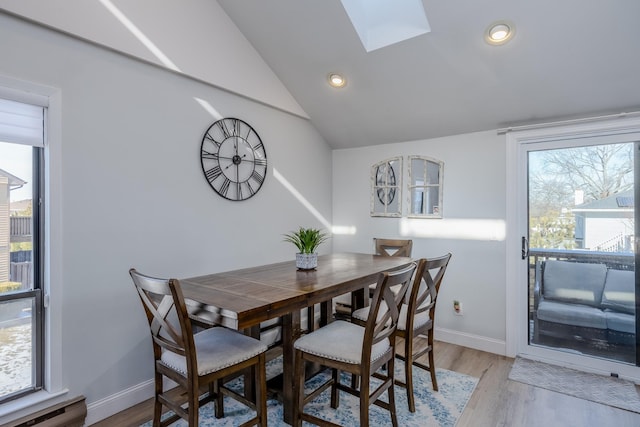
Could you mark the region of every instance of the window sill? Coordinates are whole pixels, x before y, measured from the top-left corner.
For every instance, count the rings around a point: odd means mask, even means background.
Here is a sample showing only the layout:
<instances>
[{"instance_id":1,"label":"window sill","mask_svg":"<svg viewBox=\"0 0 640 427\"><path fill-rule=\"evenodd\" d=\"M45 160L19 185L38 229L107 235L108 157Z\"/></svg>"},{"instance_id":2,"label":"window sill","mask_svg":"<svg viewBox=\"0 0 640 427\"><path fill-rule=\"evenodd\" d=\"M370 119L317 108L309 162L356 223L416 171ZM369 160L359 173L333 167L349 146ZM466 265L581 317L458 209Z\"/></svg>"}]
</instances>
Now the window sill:
<instances>
[{"instance_id":1,"label":"window sill","mask_svg":"<svg viewBox=\"0 0 640 427\"><path fill-rule=\"evenodd\" d=\"M0 426L14 419L17 419L29 413L43 409L49 404L54 404L58 402L49 402L55 400L55 399L68 393L68 389L64 389L54 393L52 393L42 390L0 405Z\"/></svg>"}]
</instances>

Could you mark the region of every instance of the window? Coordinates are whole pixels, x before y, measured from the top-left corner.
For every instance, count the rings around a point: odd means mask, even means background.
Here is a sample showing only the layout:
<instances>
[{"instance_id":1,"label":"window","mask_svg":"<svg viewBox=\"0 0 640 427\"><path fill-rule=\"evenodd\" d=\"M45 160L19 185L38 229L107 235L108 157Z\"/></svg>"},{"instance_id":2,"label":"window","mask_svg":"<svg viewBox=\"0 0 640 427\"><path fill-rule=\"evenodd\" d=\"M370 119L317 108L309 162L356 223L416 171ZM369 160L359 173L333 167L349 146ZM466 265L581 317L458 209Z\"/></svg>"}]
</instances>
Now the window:
<instances>
[{"instance_id":1,"label":"window","mask_svg":"<svg viewBox=\"0 0 640 427\"><path fill-rule=\"evenodd\" d=\"M45 108L0 98L0 403L20 397L43 388L44 375L43 334L43 259L44 131Z\"/></svg>"},{"instance_id":2,"label":"window","mask_svg":"<svg viewBox=\"0 0 640 427\"><path fill-rule=\"evenodd\" d=\"M410 180L409 184L410 200L410 208L409 217L416 217L442 218L442 200L443 162L426 157L418 156L409 156L409 172Z\"/></svg>"}]
</instances>

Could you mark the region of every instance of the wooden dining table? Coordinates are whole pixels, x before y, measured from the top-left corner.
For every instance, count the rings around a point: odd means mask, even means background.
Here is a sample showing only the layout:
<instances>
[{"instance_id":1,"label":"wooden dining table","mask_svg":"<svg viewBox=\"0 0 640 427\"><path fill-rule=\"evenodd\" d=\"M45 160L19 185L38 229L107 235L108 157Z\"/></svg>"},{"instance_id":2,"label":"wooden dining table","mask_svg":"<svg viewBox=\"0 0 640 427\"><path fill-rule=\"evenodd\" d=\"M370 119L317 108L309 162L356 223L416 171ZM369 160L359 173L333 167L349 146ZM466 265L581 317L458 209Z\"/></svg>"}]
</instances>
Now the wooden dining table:
<instances>
[{"instance_id":1,"label":"wooden dining table","mask_svg":"<svg viewBox=\"0 0 640 427\"><path fill-rule=\"evenodd\" d=\"M293 418L294 398L294 365L293 343L303 332L301 325L301 310L320 304L321 308L320 324L326 324L332 320L332 298L348 293L355 295L353 300L357 307L366 304L366 288L377 281L379 273L409 265L413 260L407 257L394 257L357 253L335 253L319 256L316 270L296 270L295 261L283 262L200 276L180 279L182 290L191 314L199 320L240 330L259 338L260 323L271 319L282 318L282 339L283 361L282 396L285 422L291 423Z\"/></svg>"}]
</instances>

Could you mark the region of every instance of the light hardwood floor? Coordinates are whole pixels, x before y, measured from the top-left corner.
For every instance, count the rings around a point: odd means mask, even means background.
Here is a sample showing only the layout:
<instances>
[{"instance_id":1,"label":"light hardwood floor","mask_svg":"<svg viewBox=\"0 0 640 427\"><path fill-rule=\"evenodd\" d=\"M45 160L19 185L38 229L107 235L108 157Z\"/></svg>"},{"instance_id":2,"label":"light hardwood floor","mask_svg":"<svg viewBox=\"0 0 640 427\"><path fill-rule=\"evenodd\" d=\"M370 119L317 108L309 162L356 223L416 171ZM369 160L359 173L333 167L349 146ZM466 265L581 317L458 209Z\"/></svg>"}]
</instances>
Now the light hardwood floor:
<instances>
[{"instance_id":1,"label":"light hardwood floor","mask_svg":"<svg viewBox=\"0 0 640 427\"><path fill-rule=\"evenodd\" d=\"M479 378L479 382L463 414L458 422L457 427L489 427L494 426L517 427L582 427L597 426L636 427L640 426L640 414L614 408L509 380L508 376L513 362L510 358L437 341L435 348L435 359L437 367L459 372ZM152 401L149 400L93 425L98 427L125 426L137 426L152 418Z\"/></svg>"}]
</instances>

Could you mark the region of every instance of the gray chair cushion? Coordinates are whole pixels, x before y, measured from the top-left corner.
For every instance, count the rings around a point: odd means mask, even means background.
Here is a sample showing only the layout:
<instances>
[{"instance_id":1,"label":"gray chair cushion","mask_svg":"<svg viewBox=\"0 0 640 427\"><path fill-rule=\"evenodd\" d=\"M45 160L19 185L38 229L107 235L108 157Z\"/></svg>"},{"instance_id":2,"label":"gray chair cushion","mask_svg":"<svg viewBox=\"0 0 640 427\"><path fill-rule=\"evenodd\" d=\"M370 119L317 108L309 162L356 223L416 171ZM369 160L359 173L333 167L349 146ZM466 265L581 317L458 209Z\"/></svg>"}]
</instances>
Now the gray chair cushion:
<instances>
[{"instance_id":1,"label":"gray chair cushion","mask_svg":"<svg viewBox=\"0 0 640 427\"><path fill-rule=\"evenodd\" d=\"M407 319L408 305L403 303L399 315L397 329L404 332L407 328ZM414 329L421 327L430 322L429 311L424 311L415 316L414 323ZM362 321L366 321L369 314L369 306L356 310L352 313L352 317ZM387 310L379 310L379 318ZM423 305L427 305L431 302L429 297Z\"/></svg>"},{"instance_id":2,"label":"gray chair cushion","mask_svg":"<svg viewBox=\"0 0 640 427\"><path fill-rule=\"evenodd\" d=\"M620 313L611 311L607 309L604 312L608 329L612 330L631 334L635 334L636 329L635 324L635 316L631 314Z\"/></svg>"},{"instance_id":3,"label":"gray chair cushion","mask_svg":"<svg viewBox=\"0 0 640 427\"><path fill-rule=\"evenodd\" d=\"M360 309L356 310L352 313L352 317L366 323L369 315L370 307L371 306L367 306ZM379 321L386 313L387 309L386 303L382 302L382 306L378 312L378 318L375 320Z\"/></svg>"},{"instance_id":4,"label":"gray chair cushion","mask_svg":"<svg viewBox=\"0 0 640 427\"><path fill-rule=\"evenodd\" d=\"M262 330L260 334L260 341L270 347L274 344L282 339L282 327L278 324L280 321L279 317L259 323ZM306 308L301 310L301 324L305 329L307 326L308 312ZM314 325L319 325L320 319L320 310L316 309L314 313Z\"/></svg>"},{"instance_id":5,"label":"gray chair cushion","mask_svg":"<svg viewBox=\"0 0 640 427\"><path fill-rule=\"evenodd\" d=\"M267 346L259 341L244 335L239 332L222 327L214 327L195 334L194 339L197 355L198 374L203 375L223 369L249 359L268 350ZM165 350L161 357L161 362L186 376L187 370L185 357Z\"/></svg>"},{"instance_id":6,"label":"gray chair cushion","mask_svg":"<svg viewBox=\"0 0 640 427\"><path fill-rule=\"evenodd\" d=\"M354 364L361 364L364 339L364 327L348 322L339 320L331 323L309 334L303 336L294 342L294 348L312 354L332 360ZM384 339L373 346L371 360L375 361L391 350L389 339Z\"/></svg>"},{"instance_id":7,"label":"gray chair cushion","mask_svg":"<svg viewBox=\"0 0 640 427\"><path fill-rule=\"evenodd\" d=\"M602 299L602 307L621 312L631 314L635 314L635 271L629 271L610 269L607 274Z\"/></svg>"},{"instance_id":8,"label":"gray chair cushion","mask_svg":"<svg viewBox=\"0 0 640 427\"><path fill-rule=\"evenodd\" d=\"M544 299L588 305L596 307L600 305L607 271L605 264L583 263L577 263L562 261L549 260L545 262L543 278L543 293Z\"/></svg>"},{"instance_id":9,"label":"gray chair cushion","mask_svg":"<svg viewBox=\"0 0 640 427\"><path fill-rule=\"evenodd\" d=\"M417 314L414 318L414 322L413 329L417 329L423 326L431 321L428 310ZM397 329L403 331L407 331L407 317L408 305L404 303L401 308ZM429 305L428 299L427 301L424 305Z\"/></svg>"},{"instance_id":10,"label":"gray chair cushion","mask_svg":"<svg viewBox=\"0 0 640 427\"><path fill-rule=\"evenodd\" d=\"M282 339L282 328L279 326L260 332L260 341L269 347L273 345Z\"/></svg>"},{"instance_id":11,"label":"gray chair cushion","mask_svg":"<svg viewBox=\"0 0 640 427\"><path fill-rule=\"evenodd\" d=\"M356 310L352 313L352 317L361 321L366 322L368 318L370 306L367 306L360 309ZM382 312L382 310L379 311Z\"/></svg>"},{"instance_id":12,"label":"gray chair cushion","mask_svg":"<svg viewBox=\"0 0 640 427\"><path fill-rule=\"evenodd\" d=\"M541 320L575 326L602 329L607 329L607 324L606 319L603 311L593 307L583 305L562 303L546 300L539 303L537 314L537 318Z\"/></svg>"}]
</instances>

